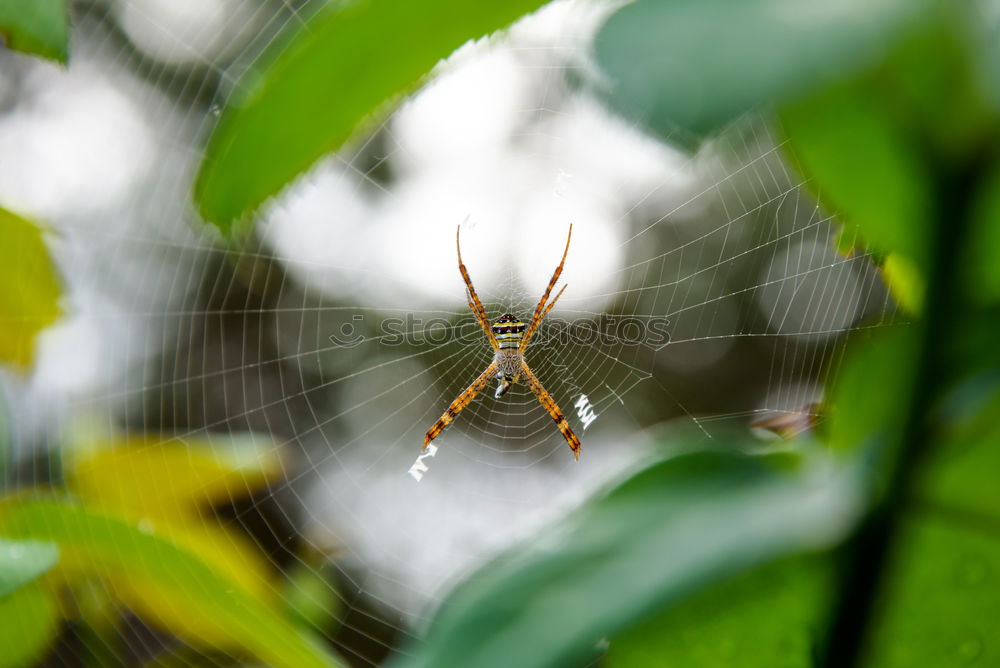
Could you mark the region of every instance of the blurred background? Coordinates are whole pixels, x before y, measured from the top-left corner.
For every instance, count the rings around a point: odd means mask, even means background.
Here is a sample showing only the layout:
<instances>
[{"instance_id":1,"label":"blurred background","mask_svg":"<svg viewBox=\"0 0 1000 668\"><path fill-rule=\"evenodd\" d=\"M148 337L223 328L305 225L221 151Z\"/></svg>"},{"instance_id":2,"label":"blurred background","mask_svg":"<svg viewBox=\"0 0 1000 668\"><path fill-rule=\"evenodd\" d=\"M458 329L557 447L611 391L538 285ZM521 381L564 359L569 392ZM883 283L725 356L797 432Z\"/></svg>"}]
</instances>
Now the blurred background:
<instances>
[{"instance_id":1,"label":"blurred background","mask_svg":"<svg viewBox=\"0 0 1000 668\"><path fill-rule=\"evenodd\" d=\"M355 666L377 665L424 627L451 584L490 556L577 505L597 488L648 455L656 433L687 429L709 440L731 426L785 415L796 429L810 422L840 342L852 333L886 321L895 309L866 253L857 252L783 159L771 128L761 117L746 117L693 154L654 139L606 110L594 92L601 82L591 57L591 40L613 5L583 0L554 2L499 35L465 45L438 66L427 84L269 202L246 237L232 243L196 216L190 192L204 146L236 81L283 32L303 24L323 3L258 0L76 0L69 68L0 50L0 204L41 224L62 285L61 316L38 338L33 368L0 370L4 478L8 491L63 488L89 504L180 538L244 589L306 625ZM70 581L43 665L228 665L239 660L199 617L171 616L150 590L90 576ZM527 357L584 442L579 464L525 385L495 401L491 386L436 440L439 450L419 482L408 474L429 426L490 361L491 352L467 306L453 238L461 225L464 261L492 319L507 311L528 318L560 258L570 223L574 231L561 281L568 286Z\"/></svg>"}]
</instances>

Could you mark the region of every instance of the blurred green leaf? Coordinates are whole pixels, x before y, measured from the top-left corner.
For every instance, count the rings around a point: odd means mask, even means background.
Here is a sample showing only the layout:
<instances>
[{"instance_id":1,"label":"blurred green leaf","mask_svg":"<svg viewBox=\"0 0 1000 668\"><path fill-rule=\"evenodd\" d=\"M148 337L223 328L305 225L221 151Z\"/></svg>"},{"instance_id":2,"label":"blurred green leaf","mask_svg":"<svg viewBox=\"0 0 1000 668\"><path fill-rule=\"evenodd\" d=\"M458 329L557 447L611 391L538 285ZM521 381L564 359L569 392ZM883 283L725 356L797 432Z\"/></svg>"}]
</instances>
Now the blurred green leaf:
<instances>
[{"instance_id":1,"label":"blurred green leaf","mask_svg":"<svg viewBox=\"0 0 1000 668\"><path fill-rule=\"evenodd\" d=\"M898 428L905 408L904 404L913 375L913 360L916 353L916 341L910 329L901 327L887 330L873 337L866 337L850 346L842 361L834 371L828 399L828 419L825 433L830 444L837 449L852 451L862 446L870 445L886 436L894 427Z\"/></svg>"},{"instance_id":2,"label":"blurred green leaf","mask_svg":"<svg viewBox=\"0 0 1000 668\"><path fill-rule=\"evenodd\" d=\"M80 440L78 446L63 453L67 489L89 506L130 521L143 521L161 536L188 551L242 590L264 603L271 603L275 597L273 570L255 544L239 531L205 519L204 513L215 503L227 503L259 490L283 474L280 450L270 438L249 434L207 439L192 438L178 439L151 433L127 438L116 436ZM155 615L162 625L191 641L212 645L221 642L211 623L206 624L203 611L188 607L171 587L148 581L119 591L121 599L140 614Z\"/></svg>"},{"instance_id":3,"label":"blurred green leaf","mask_svg":"<svg viewBox=\"0 0 1000 668\"><path fill-rule=\"evenodd\" d=\"M340 665L327 651L281 616L233 584L187 550L158 535L141 522L134 524L60 500L28 500L12 499L0 507L0 531L11 537L58 542L66 560L75 568L89 571L127 588L137 582L150 581L173 592L188 610L197 610L202 624L214 624L210 634L249 651L270 665L297 668ZM154 624L162 620L146 618Z\"/></svg>"},{"instance_id":4,"label":"blurred green leaf","mask_svg":"<svg viewBox=\"0 0 1000 668\"><path fill-rule=\"evenodd\" d=\"M963 524L961 517L922 513L920 518L911 517L904 529L887 585L885 604L879 617L865 665L887 668L922 666L1000 666L1000 645L995 641L1000 635L1000 598L996 579L1000 573L1000 535Z\"/></svg>"},{"instance_id":5,"label":"blurred green leaf","mask_svg":"<svg viewBox=\"0 0 1000 668\"><path fill-rule=\"evenodd\" d=\"M0 362L10 362L22 368L29 367L33 360L35 336L43 329L57 319L60 314L58 302L61 290L54 266L42 238L42 232L36 225L0 207L0 265L5 271L4 280L0 281Z\"/></svg>"},{"instance_id":6,"label":"blurred green leaf","mask_svg":"<svg viewBox=\"0 0 1000 668\"><path fill-rule=\"evenodd\" d=\"M829 563L818 557L804 557L772 563L707 589L614 637L611 641L606 663L608 668L646 668L650 666L672 665L690 668L740 665L776 668L809 668L814 665L812 653L818 627L822 619L829 576Z\"/></svg>"},{"instance_id":7,"label":"blurred green leaf","mask_svg":"<svg viewBox=\"0 0 1000 668\"><path fill-rule=\"evenodd\" d=\"M897 112L896 122L920 138L925 150L948 162L956 162L981 149L991 132L995 117L992 99L997 95L995 81L984 76L984 62L975 52L976 36L971 27L972 3L936 2L931 20L905 35L887 56L884 63L874 74L869 94L882 100L885 105Z\"/></svg>"},{"instance_id":8,"label":"blurred green leaf","mask_svg":"<svg viewBox=\"0 0 1000 668\"><path fill-rule=\"evenodd\" d=\"M878 97L875 86L866 82L837 85L788 105L782 110L782 124L790 142L790 153L821 198L834 208L845 222L856 226L867 243L881 252L898 252L905 259L922 266L926 259L932 191L930 178L920 153L916 150L901 124Z\"/></svg>"},{"instance_id":9,"label":"blurred green leaf","mask_svg":"<svg viewBox=\"0 0 1000 668\"><path fill-rule=\"evenodd\" d=\"M981 304L991 304L1000 303L1000 225L1000 164L994 164L985 180L974 209L972 224L965 250L965 261L962 265L964 289L970 299Z\"/></svg>"},{"instance_id":10,"label":"blurred green leaf","mask_svg":"<svg viewBox=\"0 0 1000 668\"><path fill-rule=\"evenodd\" d=\"M945 343L949 368L957 384L953 391L965 391L967 404L962 405L955 396L950 399L946 410L966 414L971 409L979 409L981 399L993 390L994 381L990 374L1000 373L1000 348L997 344L997 333L1000 329L1000 304L980 307L956 294L954 298L965 306L952 319L955 324L952 335ZM995 418L995 414L987 414L986 418ZM985 386L976 386L981 381Z\"/></svg>"},{"instance_id":11,"label":"blurred green leaf","mask_svg":"<svg viewBox=\"0 0 1000 668\"><path fill-rule=\"evenodd\" d=\"M919 0L890 0L874 3L858 0L831 2L820 0L638 0L615 13L599 32L596 42L597 61L611 84L606 96L618 111L669 138L678 131L700 135L713 131L748 110L794 97L871 64L884 53L885 48L902 29L923 13L929 3Z\"/></svg>"},{"instance_id":12,"label":"blurred green leaf","mask_svg":"<svg viewBox=\"0 0 1000 668\"><path fill-rule=\"evenodd\" d=\"M339 148L365 119L395 97L412 90L437 62L464 43L505 27L519 17L545 4L542 0L514 0L492 3L471 3L464 0L433 0L417 3L410 0L355 0L318 15L300 30L269 65L246 72L210 140L195 186L195 198L203 217L228 231L232 223L264 202L323 155Z\"/></svg>"},{"instance_id":13,"label":"blurred green leaf","mask_svg":"<svg viewBox=\"0 0 1000 668\"><path fill-rule=\"evenodd\" d=\"M282 595L286 607L292 618L309 627L320 630L328 629L337 621L342 605L340 595L332 582L324 575L324 570L299 561L293 568L288 575Z\"/></svg>"},{"instance_id":14,"label":"blurred green leaf","mask_svg":"<svg viewBox=\"0 0 1000 668\"><path fill-rule=\"evenodd\" d=\"M59 628L60 617L57 603L50 592L37 582L21 588L6 596L0 596L0 668L21 668L32 665L39 659L53 641Z\"/></svg>"},{"instance_id":15,"label":"blurred green leaf","mask_svg":"<svg viewBox=\"0 0 1000 668\"><path fill-rule=\"evenodd\" d=\"M836 83L782 106L781 121L788 138L790 153L823 201L829 204L847 224L855 226L867 244L888 257L885 269L894 297L911 312L919 311L927 261L933 249L927 248L933 204L936 170L976 157L991 140L996 119L991 108L992 81L986 82L976 59L966 3L936 3L920 25L904 33L886 52L878 65L850 81Z\"/></svg>"},{"instance_id":16,"label":"blurred green leaf","mask_svg":"<svg viewBox=\"0 0 1000 668\"><path fill-rule=\"evenodd\" d=\"M882 265L882 275L892 295L898 304L911 314L919 314L922 308L925 288L923 277L914 262L898 253L890 253L885 259Z\"/></svg>"},{"instance_id":17,"label":"blurred green leaf","mask_svg":"<svg viewBox=\"0 0 1000 668\"><path fill-rule=\"evenodd\" d=\"M66 0L0 0L0 38L12 49L38 55L65 64L68 59L69 16Z\"/></svg>"},{"instance_id":18,"label":"blurred green leaf","mask_svg":"<svg viewBox=\"0 0 1000 668\"><path fill-rule=\"evenodd\" d=\"M1000 422L995 418L1000 412L1000 369L990 369L964 380L945 397L938 407L939 420L943 425L938 445L921 472L919 486L921 503L982 519L985 523L996 522L996 529L1000 531L1000 495L995 493L997 473L1000 469Z\"/></svg>"},{"instance_id":19,"label":"blurred green leaf","mask_svg":"<svg viewBox=\"0 0 1000 668\"><path fill-rule=\"evenodd\" d=\"M979 74L988 97L994 110L1000 110L1000 89L992 83L1000 79L1000 15L998 15L996 0L983 0L975 3L969 3L968 8L973 17L969 22L974 32L973 51L973 60L982 67Z\"/></svg>"},{"instance_id":20,"label":"blurred green leaf","mask_svg":"<svg viewBox=\"0 0 1000 668\"><path fill-rule=\"evenodd\" d=\"M505 554L463 582L442 605L422 646L413 648L395 664L402 667L462 665L467 667L568 665L587 656L600 637L620 631L651 612L675 602L709 584L780 555L792 553L837 539L848 521L853 497L845 478L826 478L806 483L802 478L777 471L766 458L724 453L696 453L658 463L637 474L582 511L571 521Z\"/></svg>"},{"instance_id":21,"label":"blurred green leaf","mask_svg":"<svg viewBox=\"0 0 1000 668\"><path fill-rule=\"evenodd\" d=\"M996 492L997 473L1000 469L1000 430L994 424L992 432L970 443L942 446L937 452L922 481L922 499L936 506L945 507L974 516L993 519L1000 531L1000 496Z\"/></svg>"},{"instance_id":22,"label":"blurred green leaf","mask_svg":"<svg viewBox=\"0 0 1000 668\"><path fill-rule=\"evenodd\" d=\"M32 581L52 568L58 560L59 556L58 546L52 543L31 541L18 541L0 538L0 597L6 596L20 587Z\"/></svg>"}]
</instances>

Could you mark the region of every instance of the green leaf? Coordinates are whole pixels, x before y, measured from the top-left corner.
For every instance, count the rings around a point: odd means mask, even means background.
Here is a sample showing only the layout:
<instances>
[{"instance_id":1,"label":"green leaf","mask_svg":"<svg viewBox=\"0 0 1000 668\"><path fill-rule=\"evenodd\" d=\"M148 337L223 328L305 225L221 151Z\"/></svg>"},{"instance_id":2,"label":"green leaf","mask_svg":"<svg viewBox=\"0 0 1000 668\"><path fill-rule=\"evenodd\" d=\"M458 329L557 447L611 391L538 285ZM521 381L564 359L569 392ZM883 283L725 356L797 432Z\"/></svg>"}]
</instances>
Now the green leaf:
<instances>
[{"instance_id":1,"label":"green leaf","mask_svg":"<svg viewBox=\"0 0 1000 668\"><path fill-rule=\"evenodd\" d=\"M827 478L807 484L802 478L775 470L769 459L729 453L695 453L658 463L640 472L558 528L516 548L471 576L443 603L422 646L413 648L396 663L403 667L462 665L466 667L571 665L589 656L595 643L707 585L778 556L829 543L837 538L849 520L849 506L854 500L845 478Z\"/></svg>"},{"instance_id":2,"label":"green leaf","mask_svg":"<svg viewBox=\"0 0 1000 668\"><path fill-rule=\"evenodd\" d=\"M967 295L976 302L982 304L994 304L1000 302L1000 254L1000 162L992 166L978 195L972 218L972 223L965 250L965 260L962 264L963 286Z\"/></svg>"},{"instance_id":3,"label":"green leaf","mask_svg":"<svg viewBox=\"0 0 1000 668\"><path fill-rule=\"evenodd\" d=\"M170 590L204 618L214 620L213 633L248 650L270 665L301 668L339 665L325 650L295 628L291 623L211 569L207 564L175 544L126 521L103 515L74 504L57 500L12 500L0 509L0 532L12 537L57 542L74 568L89 570L111 580L151 581Z\"/></svg>"},{"instance_id":4,"label":"green leaf","mask_svg":"<svg viewBox=\"0 0 1000 668\"><path fill-rule=\"evenodd\" d=\"M881 440L902 421L902 412L913 374L913 360L916 353L916 341L912 333L904 327L883 332L873 337L865 337L850 347L831 380L828 404L829 419L826 428L827 441L835 448L846 451L853 451Z\"/></svg>"},{"instance_id":5,"label":"green leaf","mask_svg":"<svg viewBox=\"0 0 1000 668\"><path fill-rule=\"evenodd\" d=\"M990 97L996 87L992 81L984 82L973 49L967 3L935 3L925 22L906 32L886 52L877 66L847 81L828 86L782 106L781 120L789 141L787 148L818 195L875 250L891 256L886 267L894 295L911 312L919 308L927 260L932 251L928 240L936 181L942 168L977 158L992 140L995 123Z\"/></svg>"},{"instance_id":6,"label":"green leaf","mask_svg":"<svg viewBox=\"0 0 1000 668\"><path fill-rule=\"evenodd\" d=\"M58 546L52 543L29 541L17 541L0 538L0 597L4 597L40 576L52 568L58 560L59 554Z\"/></svg>"},{"instance_id":7,"label":"green leaf","mask_svg":"<svg viewBox=\"0 0 1000 668\"><path fill-rule=\"evenodd\" d=\"M926 259L932 191L930 178L921 155L903 129L904 125L879 97L875 85L864 82L834 86L785 107L782 112L782 126L790 141L789 152L822 200L831 206L845 222L856 226L867 243L881 252L896 252L921 267Z\"/></svg>"},{"instance_id":8,"label":"green leaf","mask_svg":"<svg viewBox=\"0 0 1000 668\"><path fill-rule=\"evenodd\" d=\"M43 329L57 319L61 312L59 306L60 284L40 230L36 225L0 207L0 267L4 267L5 277L0 283L0 363L8 362L25 369L33 362L35 336Z\"/></svg>"},{"instance_id":9,"label":"green leaf","mask_svg":"<svg viewBox=\"0 0 1000 668\"><path fill-rule=\"evenodd\" d=\"M996 578L1000 570L1000 538L994 529L986 533L979 527L965 525L960 516L922 514L920 518L911 518L905 528L886 589L885 604L876 626L872 645L864 665L888 668L918 666L1000 666L1000 646L995 642L1000 635L1000 598L997 594Z\"/></svg>"},{"instance_id":10,"label":"green leaf","mask_svg":"<svg viewBox=\"0 0 1000 668\"><path fill-rule=\"evenodd\" d=\"M363 121L394 98L415 88L432 67L463 43L505 27L525 13L546 4L541 0L510 0L503 2L468 2L464 0L430 0L420 3L409 0L355 0L318 15L287 43L270 64L246 72L210 140L195 186L195 198L202 216L227 232L233 222L265 201L322 156L341 147Z\"/></svg>"},{"instance_id":11,"label":"green leaf","mask_svg":"<svg viewBox=\"0 0 1000 668\"><path fill-rule=\"evenodd\" d=\"M896 121L915 132L924 148L941 160L954 164L979 152L984 143L990 142L995 120L994 100L997 95L994 79L984 72L984 57L976 48L977 38L981 38L971 26L976 21L974 3L937 2L930 20L905 36L888 55L875 78L869 93L884 100L887 107L902 111Z\"/></svg>"},{"instance_id":12,"label":"green leaf","mask_svg":"<svg viewBox=\"0 0 1000 668\"><path fill-rule=\"evenodd\" d=\"M900 306L911 314L919 314L922 309L925 287L923 277L913 261L897 253L890 253L882 264L882 276L893 297Z\"/></svg>"},{"instance_id":13,"label":"green leaf","mask_svg":"<svg viewBox=\"0 0 1000 668\"><path fill-rule=\"evenodd\" d=\"M66 0L0 0L0 37L9 48L41 56L65 64L68 59L69 16Z\"/></svg>"},{"instance_id":14,"label":"green leaf","mask_svg":"<svg viewBox=\"0 0 1000 668\"><path fill-rule=\"evenodd\" d=\"M673 665L691 668L740 665L779 668L810 668L814 665L812 651L828 594L829 564L818 556L778 561L714 586L663 612L647 619L611 639L606 668L643 668L660 665Z\"/></svg>"},{"instance_id":15,"label":"green leaf","mask_svg":"<svg viewBox=\"0 0 1000 668\"><path fill-rule=\"evenodd\" d=\"M939 442L921 473L919 481L919 500L921 504L962 514L970 518L979 517L986 524L994 523L1000 529L1000 496L995 493L996 475L1000 468L1000 422L996 418L1000 408L1000 369L993 368L966 380L953 389L939 405L940 420L944 425Z\"/></svg>"},{"instance_id":16,"label":"green leaf","mask_svg":"<svg viewBox=\"0 0 1000 668\"><path fill-rule=\"evenodd\" d=\"M283 601L291 617L308 628L322 630L330 628L336 621L341 613L342 600L333 582L325 576L323 570L306 563L299 562L291 569L282 591Z\"/></svg>"},{"instance_id":17,"label":"green leaf","mask_svg":"<svg viewBox=\"0 0 1000 668\"><path fill-rule=\"evenodd\" d=\"M975 517L991 518L1000 528L1000 499L995 491L997 473L1000 469L1000 431L995 424L991 433L970 443L944 445L940 447L922 482L923 491L921 498L937 507L943 507Z\"/></svg>"},{"instance_id":18,"label":"green leaf","mask_svg":"<svg viewBox=\"0 0 1000 668\"><path fill-rule=\"evenodd\" d=\"M39 659L55 638L59 628L60 619L58 605L51 593L37 582L21 588L6 596L0 597L0 668L19 668L32 665Z\"/></svg>"},{"instance_id":19,"label":"green leaf","mask_svg":"<svg viewBox=\"0 0 1000 668\"><path fill-rule=\"evenodd\" d=\"M796 96L872 64L884 51L886 43L923 12L928 3L918 0L889 0L873 3L862 0L831 2L816 0L638 0L615 13L596 36L597 61L609 81L608 100L618 111L669 138L678 131L702 135L715 130L748 110Z\"/></svg>"}]
</instances>

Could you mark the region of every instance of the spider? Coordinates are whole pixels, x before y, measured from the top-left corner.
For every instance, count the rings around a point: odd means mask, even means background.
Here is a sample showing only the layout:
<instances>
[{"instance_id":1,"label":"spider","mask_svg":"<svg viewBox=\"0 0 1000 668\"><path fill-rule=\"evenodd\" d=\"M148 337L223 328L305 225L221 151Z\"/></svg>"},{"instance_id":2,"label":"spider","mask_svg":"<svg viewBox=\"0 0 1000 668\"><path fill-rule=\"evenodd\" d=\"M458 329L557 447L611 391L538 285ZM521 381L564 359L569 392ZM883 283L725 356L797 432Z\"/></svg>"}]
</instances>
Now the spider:
<instances>
[{"instance_id":1,"label":"spider","mask_svg":"<svg viewBox=\"0 0 1000 668\"><path fill-rule=\"evenodd\" d=\"M546 306L548 298L563 269L573 229L571 224L562 258L550 280L527 325L511 314L504 314L491 325L484 308L474 288L468 272L462 261L459 236L460 226L456 231L456 243L458 258L458 268L467 287L468 304L487 337L494 352L493 361L479 377L453 401L442 416L426 433L422 449L426 449L434 439L439 435L494 377L500 382L494 396L498 400L523 376L538 400L552 418L578 461L581 447L581 443L570 427L563 413L524 360L524 351L543 320L553 307L565 289L565 285Z\"/></svg>"}]
</instances>

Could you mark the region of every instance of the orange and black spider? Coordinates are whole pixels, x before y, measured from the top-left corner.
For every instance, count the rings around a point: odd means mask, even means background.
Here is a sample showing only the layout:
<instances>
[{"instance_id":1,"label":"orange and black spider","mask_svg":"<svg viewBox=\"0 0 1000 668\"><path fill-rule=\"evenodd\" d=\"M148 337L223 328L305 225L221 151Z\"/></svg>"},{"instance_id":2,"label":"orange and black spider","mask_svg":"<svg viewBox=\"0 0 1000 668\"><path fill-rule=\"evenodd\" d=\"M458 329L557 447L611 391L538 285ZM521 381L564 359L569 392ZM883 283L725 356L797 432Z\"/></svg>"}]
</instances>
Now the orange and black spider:
<instances>
[{"instance_id":1,"label":"orange and black spider","mask_svg":"<svg viewBox=\"0 0 1000 668\"><path fill-rule=\"evenodd\" d=\"M442 416L427 432L422 449L426 449L433 439L438 436L489 382L494 375L499 382L494 398L501 398L522 375L530 388L554 421L569 445L575 457L579 459L581 443L570 427L561 410L525 362L524 351L543 320L558 300L566 286L546 305L549 296L563 269L572 233L571 224L562 258L534 311L532 318L527 325L510 314L503 315L491 325L461 257L459 237L460 227L456 232L456 243L458 255L458 268L467 287L468 304L485 333L494 351L493 361L479 377L453 401Z\"/></svg>"}]
</instances>

